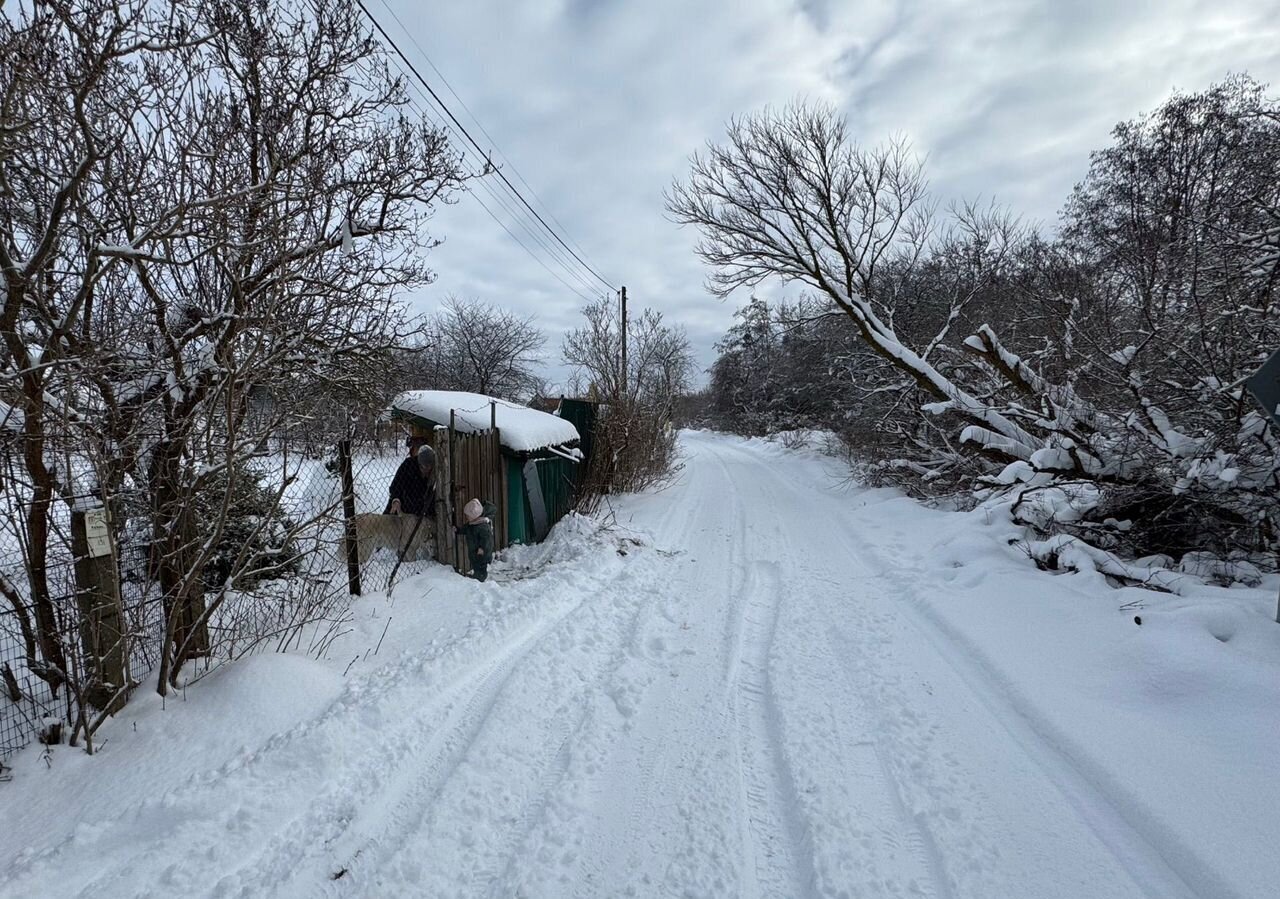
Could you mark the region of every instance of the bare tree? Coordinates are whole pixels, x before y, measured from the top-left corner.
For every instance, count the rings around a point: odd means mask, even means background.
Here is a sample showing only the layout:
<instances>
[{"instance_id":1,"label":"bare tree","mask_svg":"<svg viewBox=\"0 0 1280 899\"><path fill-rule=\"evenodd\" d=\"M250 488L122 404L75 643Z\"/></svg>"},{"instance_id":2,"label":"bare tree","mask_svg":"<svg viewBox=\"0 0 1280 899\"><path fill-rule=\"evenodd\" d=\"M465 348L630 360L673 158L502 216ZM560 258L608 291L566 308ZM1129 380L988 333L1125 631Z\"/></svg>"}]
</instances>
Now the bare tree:
<instances>
[{"instance_id":1,"label":"bare tree","mask_svg":"<svg viewBox=\"0 0 1280 899\"><path fill-rule=\"evenodd\" d=\"M91 206L102 197L99 177L119 159L121 145L140 136L138 128L156 102L149 83L175 77L176 63L187 58L201 38L188 10L139 2L122 4L103 0L68 0L39 4L0 18L0 189L0 335L4 342L2 391L22 416L22 462L29 484L25 518L17 536L25 550L31 617L17 590L4 590L24 630L29 669L56 690L70 676L48 583L50 520L55 496L74 501L75 485L60 477L50 462L55 441L72 425L82 423L71 396L55 386L66 362L77 355L99 286L120 281L121 260L95 252L101 233ZM126 186L136 183L127 171L121 174Z\"/></svg>"},{"instance_id":2,"label":"bare tree","mask_svg":"<svg viewBox=\"0 0 1280 899\"><path fill-rule=\"evenodd\" d=\"M410 329L396 292L432 280L422 256L437 243L427 229L430 210L463 185L459 162L442 133L403 114L407 98L349 0L272 4L250 2L123 5L105 0L54 0L0 22L7 90L0 132L0 266L4 274L5 393L22 413L31 499L24 538L34 550L29 568L33 606L44 617L43 561L53 496L113 493L127 482L144 491L165 623L159 690L174 686L185 660L210 650L205 628L264 563L252 533L216 583L205 582L258 447L281 427L308 421L321 403L357 407L375 386L386 359ZM66 671L51 625L29 650L32 671ZM47 465L51 426L68 449L64 476ZM288 483L281 483L267 502L278 509Z\"/></svg>"},{"instance_id":3,"label":"bare tree","mask_svg":"<svg viewBox=\"0 0 1280 899\"><path fill-rule=\"evenodd\" d=\"M592 464L583 495L587 507L604 492L640 490L667 477L675 467L675 434L672 421L676 401L690 386L694 364L684 331L664 324L660 313L648 308L629 323L627 366L623 372L621 322L614 305L605 299L584 307L585 325L566 334L562 347L564 361L573 368L576 387L601 403Z\"/></svg>"},{"instance_id":4,"label":"bare tree","mask_svg":"<svg viewBox=\"0 0 1280 899\"><path fill-rule=\"evenodd\" d=\"M532 317L524 317L481 301L448 297L442 310L427 319L416 336L418 345L413 352L410 370L420 386L473 392L513 400L527 400L538 394L544 384L537 372L546 338L537 328Z\"/></svg>"}]
</instances>

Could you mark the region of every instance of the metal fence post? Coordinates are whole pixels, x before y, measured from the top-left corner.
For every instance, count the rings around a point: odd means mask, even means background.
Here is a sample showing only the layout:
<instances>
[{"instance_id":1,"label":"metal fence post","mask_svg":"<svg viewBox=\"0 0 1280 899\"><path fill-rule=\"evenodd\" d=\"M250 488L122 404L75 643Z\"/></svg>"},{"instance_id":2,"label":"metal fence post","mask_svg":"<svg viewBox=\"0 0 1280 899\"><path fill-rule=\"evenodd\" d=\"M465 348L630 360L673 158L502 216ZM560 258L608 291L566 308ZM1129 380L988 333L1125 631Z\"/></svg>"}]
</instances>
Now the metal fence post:
<instances>
[{"instance_id":1,"label":"metal fence post","mask_svg":"<svg viewBox=\"0 0 1280 899\"><path fill-rule=\"evenodd\" d=\"M338 457L342 486L342 495L346 557L350 595L357 596L362 595L361 578L355 521L355 495L351 448L351 442L348 438L338 442Z\"/></svg>"}]
</instances>

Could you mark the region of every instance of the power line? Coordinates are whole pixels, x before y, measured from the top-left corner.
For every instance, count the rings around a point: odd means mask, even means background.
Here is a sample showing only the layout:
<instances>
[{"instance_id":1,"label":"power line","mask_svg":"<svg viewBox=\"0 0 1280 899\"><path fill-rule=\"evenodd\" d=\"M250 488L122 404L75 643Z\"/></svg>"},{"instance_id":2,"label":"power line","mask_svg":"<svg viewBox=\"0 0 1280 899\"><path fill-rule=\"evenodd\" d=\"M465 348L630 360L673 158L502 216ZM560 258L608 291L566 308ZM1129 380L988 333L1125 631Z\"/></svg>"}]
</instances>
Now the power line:
<instances>
[{"instance_id":1,"label":"power line","mask_svg":"<svg viewBox=\"0 0 1280 899\"><path fill-rule=\"evenodd\" d=\"M530 250L489 208L477 195L476 200L486 212L519 245L552 276L568 289L589 304L595 302L594 298L585 294L580 290L571 285L550 268L546 263Z\"/></svg>"},{"instance_id":2,"label":"power line","mask_svg":"<svg viewBox=\"0 0 1280 899\"><path fill-rule=\"evenodd\" d=\"M501 206L539 247L588 293L572 285L548 266L546 262L512 231L473 190L472 195L491 218L537 262L563 285L586 302L594 302L594 297L587 295L598 290L562 252L557 250L539 233L534 231L522 216L494 187L491 183L482 178L478 181L496 205ZM407 98L411 106L425 118L431 121L443 130L453 130L448 123L442 121L426 107L419 104L411 94ZM467 149L464 144L460 149L465 161L467 154Z\"/></svg>"},{"instance_id":3,"label":"power line","mask_svg":"<svg viewBox=\"0 0 1280 899\"><path fill-rule=\"evenodd\" d=\"M580 244L575 240L564 225L555 215L553 211L524 177L515 165L497 145L496 141L457 92L404 23L387 0L380 0L381 4L387 11L439 80L471 119L475 125L519 181L530 193L551 219L565 234L576 249L585 255Z\"/></svg>"},{"instance_id":4,"label":"power line","mask_svg":"<svg viewBox=\"0 0 1280 899\"><path fill-rule=\"evenodd\" d=\"M562 267L567 275L585 288L586 292L569 283L555 271L508 226L478 194L471 192L478 204L527 254L563 286L586 302L591 303L597 299L594 295L599 289L574 266L564 254L551 245L525 221L525 217L504 198L487 179L481 178L479 182L494 203L502 207L547 254L551 259ZM461 159L466 162L470 148L460 138L456 129L437 115L426 105L420 105L411 94L406 96L409 105L425 119L431 122L443 132L452 132ZM318 0L310 0L311 9L319 16L323 13ZM368 70L365 61L357 60L356 64L372 77L376 74ZM409 81L408 75L394 59L390 60ZM427 105L426 97L415 83L414 88ZM487 161L481 156L481 163Z\"/></svg>"},{"instance_id":5,"label":"power line","mask_svg":"<svg viewBox=\"0 0 1280 899\"><path fill-rule=\"evenodd\" d=\"M524 231L526 235L587 292L577 289L549 267L545 261L510 229L473 190L472 195L486 212L525 252L569 290L588 302L594 302L592 296L599 289L564 252L549 242L540 230L531 227L528 217L510 202L492 181L480 177L479 182L495 204L501 207ZM463 141L457 128L449 122L440 118L431 107L431 102L419 86L410 79L402 64L392 57L389 62L396 67L422 100L421 106L411 93L405 97L411 107L442 131L451 133L462 160L466 162L471 155L478 155ZM488 163L482 156L479 161L482 166Z\"/></svg>"},{"instance_id":6,"label":"power line","mask_svg":"<svg viewBox=\"0 0 1280 899\"><path fill-rule=\"evenodd\" d=\"M362 0L355 0L357 5L398 56L427 91L442 111L473 146L483 159L488 159L485 151L439 96L377 19L368 9ZM520 202L537 220L556 241L594 277L611 290L617 291L616 287L603 277L572 248L546 221L511 182L501 170L495 168L495 174L507 186Z\"/></svg>"},{"instance_id":7,"label":"power line","mask_svg":"<svg viewBox=\"0 0 1280 899\"><path fill-rule=\"evenodd\" d=\"M599 289L564 252L549 242L542 232L528 221L528 216L503 195L502 184L483 177L477 181L485 190L493 204L502 208L510 217L548 257L582 288L576 287L558 273L532 248L514 232L474 190L470 192L488 216L539 265L567 289L589 304L596 301ZM414 91L406 95L405 100L423 119L432 123L443 133L452 134L450 140L458 150L461 160L466 163L471 155L477 155L481 166L488 165L488 160L468 146L455 126L435 113L428 98L399 61L387 54L386 58L413 87ZM355 63L371 77L377 76L363 59ZM310 0L311 8L318 16L322 15L320 0ZM421 105L414 96L415 92L422 100Z\"/></svg>"}]
</instances>

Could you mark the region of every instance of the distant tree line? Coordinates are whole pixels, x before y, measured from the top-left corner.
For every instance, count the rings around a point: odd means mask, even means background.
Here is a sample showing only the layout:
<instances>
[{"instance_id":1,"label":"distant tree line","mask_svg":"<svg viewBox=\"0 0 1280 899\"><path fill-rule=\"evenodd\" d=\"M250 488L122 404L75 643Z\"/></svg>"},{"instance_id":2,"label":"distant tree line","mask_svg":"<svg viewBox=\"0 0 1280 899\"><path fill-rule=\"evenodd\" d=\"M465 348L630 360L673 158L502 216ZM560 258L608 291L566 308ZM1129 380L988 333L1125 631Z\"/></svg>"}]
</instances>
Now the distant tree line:
<instances>
[{"instance_id":1,"label":"distant tree line","mask_svg":"<svg viewBox=\"0 0 1280 899\"><path fill-rule=\"evenodd\" d=\"M902 143L868 150L855 143L844 121L828 109L801 104L731 122L728 140L694 157L690 175L668 195L672 215L702 232L698 251L711 268L710 287L722 295L769 281L801 284L804 296L791 303L751 299L719 345L702 414L715 426L746 434L815 427L838 433L863 475L922 495L1008 493L1016 518L1042 532L1070 532L1098 546L1178 556L1203 548L1240 557L1277 546L1278 434L1244 390L1245 379L1280 345L1280 107L1248 76L1237 76L1200 93L1176 94L1157 110L1116 126L1111 145L1092 154L1088 173L1068 197L1055 235L1043 235L995 209L962 206L936 214L918 161Z\"/></svg>"}]
</instances>

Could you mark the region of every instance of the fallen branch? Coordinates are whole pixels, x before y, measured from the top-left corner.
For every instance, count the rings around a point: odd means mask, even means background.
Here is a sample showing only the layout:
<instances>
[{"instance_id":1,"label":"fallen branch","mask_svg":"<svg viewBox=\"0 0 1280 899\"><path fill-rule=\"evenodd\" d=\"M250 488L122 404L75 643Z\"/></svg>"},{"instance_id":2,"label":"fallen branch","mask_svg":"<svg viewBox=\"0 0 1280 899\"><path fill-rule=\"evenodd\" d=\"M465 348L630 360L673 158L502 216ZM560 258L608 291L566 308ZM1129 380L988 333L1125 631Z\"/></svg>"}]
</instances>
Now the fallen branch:
<instances>
[{"instance_id":1,"label":"fallen branch","mask_svg":"<svg viewBox=\"0 0 1280 899\"><path fill-rule=\"evenodd\" d=\"M1025 544L1026 550L1033 559L1047 568L1080 571L1093 571L1128 582L1133 585L1186 596L1191 588L1204 586L1205 582L1202 578L1161 568L1142 566L1126 562L1071 535L1059 534L1042 541L1033 541Z\"/></svg>"}]
</instances>

